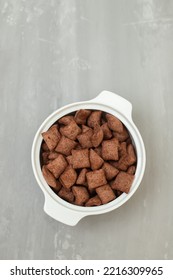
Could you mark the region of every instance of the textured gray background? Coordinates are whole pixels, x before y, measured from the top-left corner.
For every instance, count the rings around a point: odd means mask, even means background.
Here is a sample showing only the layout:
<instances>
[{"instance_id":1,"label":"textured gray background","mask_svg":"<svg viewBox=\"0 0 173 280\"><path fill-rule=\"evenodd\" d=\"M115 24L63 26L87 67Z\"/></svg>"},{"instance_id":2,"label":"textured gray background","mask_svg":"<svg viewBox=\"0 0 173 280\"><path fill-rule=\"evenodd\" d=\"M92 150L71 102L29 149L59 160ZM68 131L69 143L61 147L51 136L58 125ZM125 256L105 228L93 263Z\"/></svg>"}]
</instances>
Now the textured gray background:
<instances>
[{"instance_id":1,"label":"textured gray background","mask_svg":"<svg viewBox=\"0 0 173 280\"><path fill-rule=\"evenodd\" d=\"M173 130L172 126L173 108L173 1L169 0L55 0L29 0L0 0L0 7L0 259L173 259L173 143ZM63 105L76 101L87 100L93 98L104 89L114 91L131 101L133 105L133 117L143 137L147 152L147 166L144 178L140 187L132 198L125 205L110 213L98 216L84 218L76 227L70 227L62 224L52 219L43 212L43 195L34 178L31 167L30 156L32 142L36 131L44 119L52 112Z\"/></svg>"}]
</instances>

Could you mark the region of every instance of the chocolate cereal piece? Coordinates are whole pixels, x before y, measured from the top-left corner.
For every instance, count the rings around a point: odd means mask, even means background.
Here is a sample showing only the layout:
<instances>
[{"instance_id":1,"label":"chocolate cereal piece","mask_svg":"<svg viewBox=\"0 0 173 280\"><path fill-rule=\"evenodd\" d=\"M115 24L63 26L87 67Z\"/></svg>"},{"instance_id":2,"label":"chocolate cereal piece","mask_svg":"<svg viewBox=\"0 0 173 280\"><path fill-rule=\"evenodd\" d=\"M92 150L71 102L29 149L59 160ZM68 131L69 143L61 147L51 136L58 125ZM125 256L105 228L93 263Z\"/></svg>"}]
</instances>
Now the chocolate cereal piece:
<instances>
[{"instance_id":1,"label":"chocolate cereal piece","mask_svg":"<svg viewBox=\"0 0 173 280\"><path fill-rule=\"evenodd\" d=\"M54 125L48 129L48 131L42 133L42 136L48 147L51 152L57 145L60 139L60 137L61 137L57 127L57 125Z\"/></svg>"},{"instance_id":2,"label":"chocolate cereal piece","mask_svg":"<svg viewBox=\"0 0 173 280\"><path fill-rule=\"evenodd\" d=\"M105 204L115 199L116 198L115 194L112 189L109 185L110 184L106 184L102 186L97 188L96 191L96 192L102 203L103 204Z\"/></svg>"},{"instance_id":3,"label":"chocolate cereal piece","mask_svg":"<svg viewBox=\"0 0 173 280\"><path fill-rule=\"evenodd\" d=\"M88 119L87 123L89 127L94 128L96 126L100 125L101 119L102 111L92 111L92 112L88 118Z\"/></svg>"},{"instance_id":4,"label":"chocolate cereal piece","mask_svg":"<svg viewBox=\"0 0 173 280\"><path fill-rule=\"evenodd\" d=\"M121 133L123 132L123 125L121 121L117 118L114 116L110 114L106 114L107 124L108 122L108 127L112 130L116 132Z\"/></svg>"},{"instance_id":5,"label":"chocolate cereal piece","mask_svg":"<svg viewBox=\"0 0 173 280\"><path fill-rule=\"evenodd\" d=\"M62 187L62 186L59 180L56 180L56 187L57 188L53 189L56 194L57 194Z\"/></svg>"},{"instance_id":6,"label":"chocolate cereal piece","mask_svg":"<svg viewBox=\"0 0 173 280\"><path fill-rule=\"evenodd\" d=\"M93 145L91 139L91 138L93 134L93 130L90 128L81 134L77 136L77 138L79 142L83 149L84 148L91 148Z\"/></svg>"},{"instance_id":7,"label":"chocolate cereal piece","mask_svg":"<svg viewBox=\"0 0 173 280\"><path fill-rule=\"evenodd\" d=\"M117 165L117 167L119 170L126 171L129 165L128 153L127 155L127 153L122 156L121 157L118 162Z\"/></svg>"},{"instance_id":8,"label":"chocolate cereal piece","mask_svg":"<svg viewBox=\"0 0 173 280\"><path fill-rule=\"evenodd\" d=\"M72 140L76 140L78 134L79 135L81 132L81 128L77 125L75 121L71 121L68 125L64 125L66 126L60 128L59 130L61 134Z\"/></svg>"},{"instance_id":9,"label":"chocolate cereal piece","mask_svg":"<svg viewBox=\"0 0 173 280\"><path fill-rule=\"evenodd\" d=\"M62 187L58 193L59 197L60 197L70 203L73 203L74 199L74 195L72 191L66 188Z\"/></svg>"},{"instance_id":10,"label":"chocolate cereal piece","mask_svg":"<svg viewBox=\"0 0 173 280\"><path fill-rule=\"evenodd\" d=\"M88 192L86 188L82 186L73 186L72 189L72 191L75 197L75 199L74 203L77 205L81 206L83 205L88 201L89 197L90 197Z\"/></svg>"},{"instance_id":11,"label":"chocolate cereal piece","mask_svg":"<svg viewBox=\"0 0 173 280\"><path fill-rule=\"evenodd\" d=\"M93 149L90 149L90 153L89 157L92 171L93 170L97 170L98 169L103 165L104 161Z\"/></svg>"},{"instance_id":12,"label":"chocolate cereal piece","mask_svg":"<svg viewBox=\"0 0 173 280\"><path fill-rule=\"evenodd\" d=\"M103 132L103 137L106 141L107 140L112 138L112 133L108 126L107 122L103 124L102 124L101 128Z\"/></svg>"},{"instance_id":13,"label":"chocolate cereal piece","mask_svg":"<svg viewBox=\"0 0 173 280\"><path fill-rule=\"evenodd\" d=\"M121 171L126 171L130 165L134 164L136 161L136 157L134 149L131 143L127 146L127 150L125 154L125 150L124 150L123 154L121 150L121 157L118 162L118 169L123 170ZM122 147L123 142L121 145Z\"/></svg>"},{"instance_id":14,"label":"chocolate cereal piece","mask_svg":"<svg viewBox=\"0 0 173 280\"><path fill-rule=\"evenodd\" d=\"M113 132L113 136L119 140L121 142L125 141L125 139L126 141L129 136L129 134L126 128L123 126L123 131L121 133L115 132Z\"/></svg>"},{"instance_id":15,"label":"chocolate cereal piece","mask_svg":"<svg viewBox=\"0 0 173 280\"><path fill-rule=\"evenodd\" d=\"M109 161L110 164L116 168L119 169L119 161L115 161L111 160L113 161Z\"/></svg>"},{"instance_id":16,"label":"chocolate cereal piece","mask_svg":"<svg viewBox=\"0 0 173 280\"><path fill-rule=\"evenodd\" d=\"M85 125L82 125L82 133L84 133L89 130L91 130L91 128Z\"/></svg>"},{"instance_id":17,"label":"chocolate cereal piece","mask_svg":"<svg viewBox=\"0 0 173 280\"><path fill-rule=\"evenodd\" d=\"M59 125L60 124L67 125L72 121L74 120L74 117L70 115L69 116L65 116L58 120Z\"/></svg>"},{"instance_id":18,"label":"chocolate cereal piece","mask_svg":"<svg viewBox=\"0 0 173 280\"><path fill-rule=\"evenodd\" d=\"M111 186L113 188L111 189L122 191L122 192L129 193L132 183L134 179L134 175L129 174L125 172L121 171L116 177Z\"/></svg>"},{"instance_id":19,"label":"chocolate cereal piece","mask_svg":"<svg viewBox=\"0 0 173 280\"><path fill-rule=\"evenodd\" d=\"M129 165L131 165L135 163L136 161L136 156L135 151L132 144L129 144L127 147L128 159Z\"/></svg>"},{"instance_id":20,"label":"chocolate cereal piece","mask_svg":"<svg viewBox=\"0 0 173 280\"><path fill-rule=\"evenodd\" d=\"M48 185L55 189L56 189L57 185L56 179L55 178L51 172L49 171L45 165L43 165L42 169L42 173Z\"/></svg>"},{"instance_id":21,"label":"chocolate cereal piece","mask_svg":"<svg viewBox=\"0 0 173 280\"><path fill-rule=\"evenodd\" d=\"M106 162L105 161L102 167L102 168L105 172L106 179L108 180L112 180L119 172L119 170L110 164Z\"/></svg>"},{"instance_id":22,"label":"chocolate cereal piece","mask_svg":"<svg viewBox=\"0 0 173 280\"><path fill-rule=\"evenodd\" d=\"M121 157L127 154L127 146L126 142L121 142L119 146L119 153L120 157Z\"/></svg>"},{"instance_id":23,"label":"chocolate cereal piece","mask_svg":"<svg viewBox=\"0 0 173 280\"><path fill-rule=\"evenodd\" d=\"M119 143L117 139L115 138L114 138L110 140L104 140L102 143L102 158L105 160L116 160L114 161L118 160L119 156L118 153L118 149Z\"/></svg>"},{"instance_id":24,"label":"chocolate cereal piece","mask_svg":"<svg viewBox=\"0 0 173 280\"><path fill-rule=\"evenodd\" d=\"M105 185L107 182L105 175L105 174L104 170L100 169L99 170L91 171L86 174L88 185L90 189L96 188L100 186Z\"/></svg>"},{"instance_id":25,"label":"chocolate cereal piece","mask_svg":"<svg viewBox=\"0 0 173 280\"><path fill-rule=\"evenodd\" d=\"M66 188L70 189L75 183L77 178L77 174L76 172L71 165L68 165L67 167L61 175L59 179L62 185Z\"/></svg>"},{"instance_id":26,"label":"chocolate cereal piece","mask_svg":"<svg viewBox=\"0 0 173 280\"><path fill-rule=\"evenodd\" d=\"M44 140L41 146L42 150L46 152L49 152L49 149L46 143L45 144Z\"/></svg>"},{"instance_id":27,"label":"chocolate cereal piece","mask_svg":"<svg viewBox=\"0 0 173 280\"><path fill-rule=\"evenodd\" d=\"M58 157L49 163L48 163L46 167L48 168L50 172L54 175L55 178L58 178L65 169L67 166L67 162L64 157L64 156L60 154Z\"/></svg>"},{"instance_id":28,"label":"chocolate cereal piece","mask_svg":"<svg viewBox=\"0 0 173 280\"><path fill-rule=\"evenodd\" d=\"M127 145L132 144L132 141L131 137L128 137L126 141Z\"/></svg>"},{"instance_id":29,"label":"chocolate cereal piece","mask_svg":"<svg viewBox=\"0 0 173 280\"><path fill-rule=\"evenodd\" d=\"M82 185L86 186L87 185L86 178L86 173L89 171L85 168L83 168L80 172L78 177L76 181L77 186L78 185Z\"/></svg>"},{"instance_id":30,"label":"chocolate cereal piece","mask_svg":"<svg viewBox=\"0 0 173 280\"><path fill-rule=\"evenodd\" d=\"M127 169L127 173L133 175L135 174L136 168L133 164L132 166L131 166Z\"/></svg>"},{"instance_id":31,"label":"chocolate cereal piece","mask_svg":"<svg viewBox=\"0 0 173 280\"><path fill-rule=\"evenodd\" d=\"M74 149L77 144L74 140L72 140L64 136L62 136L56 148L55 147L55 151L67 156L71 154L71 150Z\"/></svg>"},{"instance_id":32,"label":"chocolate cereal piece","mask_svg":"<svg viewBox=\"0 0 173 280\"><path fill-rule=\"evenodd\" d=\"M90 167L89 155L89 151L88 149L74 150L73 148L72 153L72 164L74 169L82 168L86 168Z\"/></svg>"},{"instance_id":33,"label":"chocolate cereal piece","mask_svg":"<svg viewBox=\"0 0 173 280\"><path fill-rule=\"evenodd\" d=\"M102 141L103 139L103 131L100 126L95 126L94 128L94 132L92 136L91 135L91 140L92 144L94 147L98 147Z\"/></svg>"},{"instance_id":34,"label":"chocolate cereal piece","mask_svg":"<svg viewBox=\"0 0 173 280\"><path fill-rule=\"evenodd\" d=\"M102 203L99 197L97 196L99 195L95 195L95 196L89 199L85 204L85 206L89 207L92 206L98 206L102 204Z\"/></svg>"},{"instance_id":35,"label":"chocolate cereal piece","mask_svg":"<svg viewBox=\"0 0 173 280\"><path fill-rule=\"evenodd\" d=\"M50 152L48 156L48 159L51 160L52 160L58 157L59 153L55 152Z\"/></svg>"},{"instance_id":36,"label":"chocolate cereal piece","mask_svg":"<svg viewBox=\"0 0 173 280\"><path fill-rule=\"evenodd\" d=\"M91 113L91 112L90 110L82 109L80 111L79 109L76 113L74 118L77 124L85 124L87 119Z\"/></svg>"},{"instance_id":37,"label":"chocolate cereal piece","mask_svg":"<svg viewBox=\"0 0 173 280\"><path fill-rule=\"evenodd\" d=\"M102 155L102 149L101 145L97 147L93 150L101 157Z\"/></svg>"},{"instance_id":38,"label":"chocolate cereal piece","mask_svg":"<svg viewBox=\"0 0 173 280\"><path fill-rule=\"evenodd\" d=\"M72 165L72 155L70 155L66 157L67 162L71 165Z\"/></svg>"},{"instance_id":39,"label":"chocolate cereal piece","mask_svg":"<svg viewBox=\"0 0 173 280\"><path fill-rule=\"evenodd\" d=\"M49 157L48 159L49 153L50 152L43 152L41 156L42 162L42 164L47 164L49 161Z\"/></svg>"}]
</instances>

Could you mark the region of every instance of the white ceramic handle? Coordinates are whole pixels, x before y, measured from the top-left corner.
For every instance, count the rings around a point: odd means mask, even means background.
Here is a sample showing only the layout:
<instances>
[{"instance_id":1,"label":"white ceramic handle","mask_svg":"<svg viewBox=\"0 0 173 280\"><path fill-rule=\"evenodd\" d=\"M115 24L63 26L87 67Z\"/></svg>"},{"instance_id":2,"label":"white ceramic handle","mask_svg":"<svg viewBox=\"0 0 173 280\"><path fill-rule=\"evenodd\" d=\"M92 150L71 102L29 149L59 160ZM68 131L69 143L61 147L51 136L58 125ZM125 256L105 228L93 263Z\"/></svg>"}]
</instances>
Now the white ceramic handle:
<instances>
[{"instance_id":1,"label":"white ceramic handle","mask_svg":"<svg viewBox=\"0 0 173 280\"><path fill-rule=\"evenodd\" d=\"M132 105L129 101L118 95L112 92L108 91L103 91L95 98L91 100L93 101L97 101L95 102L110 106L117 110L118 111L123 113L128 119L132 120Z\"/></svg>"},{"instance_id":2,"label":"white ceramic handle","mask_svg":"<svg viewBox=\"0 0 173 280\"><path fill-rule=\"evenodd\" d=\"M50 197L45 193L45 198L44 211L50 216L56 220L57 220L67 225L74 226L84 217L86 216L85 213L81 213L68 208L63 206L55 201L54 199Z\"/></svg>"}]
</instances>

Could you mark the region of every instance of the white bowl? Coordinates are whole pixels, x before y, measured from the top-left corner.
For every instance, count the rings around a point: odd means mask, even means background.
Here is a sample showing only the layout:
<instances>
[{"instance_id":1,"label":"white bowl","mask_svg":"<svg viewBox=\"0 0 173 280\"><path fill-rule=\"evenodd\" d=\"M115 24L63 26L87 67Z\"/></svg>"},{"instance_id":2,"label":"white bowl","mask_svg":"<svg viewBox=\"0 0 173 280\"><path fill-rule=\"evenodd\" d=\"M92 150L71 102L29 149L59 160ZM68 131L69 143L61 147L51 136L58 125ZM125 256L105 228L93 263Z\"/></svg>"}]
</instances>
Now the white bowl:
<instances>
[{"instance_id":1,"label":"white bowl","mask_svg":"<svg viewBox=\"0 0 173 280\"><path fill-rule=\"evenodd\" d=\"M70 104L59 109L51 114L42 124L38 130L36 134L33 142L32 151L32 165L34 174L37 181L44 194L45 198L44 211L50 216L56 220L68 225L74 226L85 216L102 214L113 210L119 207L127 201L135 192L139 186L143 176L145 168L146 162L146 157L144 144L141 136L137 128L132 120L132 106L130 102L116 94L108 91L103 91L95 98L91 100L87 101ZM137 166L134 180L129 193L127 194L124 193L114 200L106 204L100 206L90 207L86 207L74 205L67 202L54 193L46 182L43 176L41 171L40 158L40 151L42 140L41 133L48 130L49 127L51 126L59 119L63 116L80 109L92 109L101 110L109 113L115 116L121 120L128 130L131 136L134 145L136 150L137 158Z\"/></svg>"}]
</instances>

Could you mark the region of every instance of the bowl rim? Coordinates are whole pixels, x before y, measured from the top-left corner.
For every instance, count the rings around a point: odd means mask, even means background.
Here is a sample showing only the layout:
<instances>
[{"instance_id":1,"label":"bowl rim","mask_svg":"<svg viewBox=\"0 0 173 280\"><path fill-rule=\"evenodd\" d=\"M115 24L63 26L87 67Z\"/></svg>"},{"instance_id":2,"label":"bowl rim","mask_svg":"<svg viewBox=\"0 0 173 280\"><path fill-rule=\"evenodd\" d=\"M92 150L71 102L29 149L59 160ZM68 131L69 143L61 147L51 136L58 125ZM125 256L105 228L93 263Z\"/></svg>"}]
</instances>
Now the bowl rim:
<instances>
[{"instance_id":1,"label":"bowl rim","mask_svg":"<svg viewBox=\"0 0 173 280\"><path fill-rule=\"evenodd\" d=\"M140 184L145 171L146 159L145 149L143 141L138 129L134 123L131 118L129 118L120 110L115 109L113 106L110 106L103 103L99 103L93 100L72 103L62 107L56 110L52 113L44 120L40 126L37 131L33 142L31 156L32 166L35 177L38 184L42 190L45 196L48 195L52 199L62 206L67 208L70 210L85 213L86 215L99 214L108 212L119 207L129 200L136 191ZM48 130L56 121L62 117L79 109L83 109L100 110L104 112L109 113L117 117L125 126L129 132L136 150L137 158L137 163L135 175L129 194L124 193L110 202L103 205L91 207L81 206L75 205L68 202L59 197L50 187L46 182L43 176L41 171L40 156L40 152L41 144L43 139L41 133Z\"/></svg>"}]
</instances>

